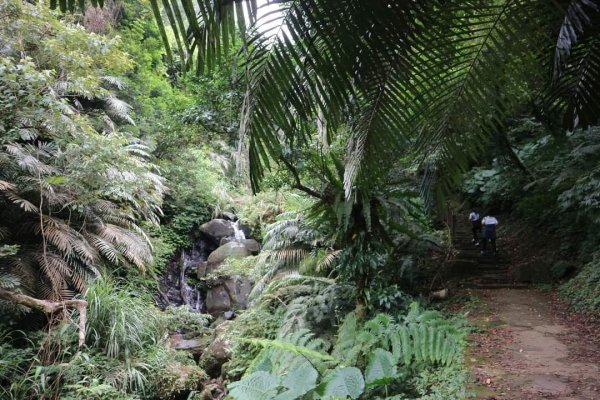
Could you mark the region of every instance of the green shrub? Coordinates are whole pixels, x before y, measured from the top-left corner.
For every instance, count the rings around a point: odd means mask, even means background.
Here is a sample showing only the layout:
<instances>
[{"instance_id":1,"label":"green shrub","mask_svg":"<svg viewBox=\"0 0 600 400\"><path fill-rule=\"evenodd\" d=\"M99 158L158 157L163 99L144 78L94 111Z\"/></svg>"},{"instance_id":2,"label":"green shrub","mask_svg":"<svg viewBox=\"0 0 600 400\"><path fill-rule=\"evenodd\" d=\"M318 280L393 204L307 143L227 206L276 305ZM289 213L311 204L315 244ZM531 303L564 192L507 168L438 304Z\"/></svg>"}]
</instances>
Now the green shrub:
<instances>
[{"instance_id":1,"label":"green shrub","mask_svg":"<svg viewBox=\"0 0 600 400\"><path fill-rule=\"evenodd\" d=\"M93 348L100 349L109 357L122 359L142 351L146 346L155 344L161 340L165 332L165 327L156 308L152 305L152 300L146 294L132 290L107 278L98 278L90 284L85 297L88 302L88 322L86 343Z\"/></svg>"},{"instance_id":2,"label":"green shrub","mask_svg":"<svg viewBox=\"0 0 600 400\"><path fill-rule=\"evenodd\" d=\"M191 311L187 305L176 307L169 306L164 311L163 317L166 321L166 326L169 332L201 332L206 330L209 323L212 319L211 315L195 313Z\"/></svg>"},{"instance_id":3,"label":"green shrub","mask_svg":"<svg viewBox=\"0 0 600 400\"><path fill-rule=\"evenodd\" d=\"M573 310L591 314L600 317L600 254L596 253L593 259L582 268L578 275L566 283L561 287L560 292L565 298Z\"/></svg>"}]
</instances>

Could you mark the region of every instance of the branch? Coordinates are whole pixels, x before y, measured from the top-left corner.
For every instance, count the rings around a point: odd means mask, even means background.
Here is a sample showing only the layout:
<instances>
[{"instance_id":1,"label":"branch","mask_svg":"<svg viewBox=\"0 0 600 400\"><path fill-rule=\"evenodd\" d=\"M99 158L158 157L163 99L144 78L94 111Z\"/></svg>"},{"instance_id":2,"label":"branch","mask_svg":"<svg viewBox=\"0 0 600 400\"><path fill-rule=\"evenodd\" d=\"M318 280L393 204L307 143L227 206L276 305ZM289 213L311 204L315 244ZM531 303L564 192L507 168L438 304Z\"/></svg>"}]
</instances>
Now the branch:
<instances>
[{"instance_id":1,"label":"branch","mask_svg":"<svg viewBox=\"0 0 600 400\"><path fill-rule=\"evenodd\" d=\"M299 174L297 170L293 164L283 156L280 157L282 163L283 162L294 177L295 183L292 187L300 190L310 195L319 199L324 200L325 196L321 193L316 191L315 190L303 185L300 178Z\"/></svg>"},{"instance_id":2,"label":"branch","mask_svg":"<svg viewBox=\"0 0 600 400\"><path fill-rule=\"evenodd\" d=\"M66 309L76 309L80 312L79 325L79 348L85 343L86 330L87 308L87 300L67 300L60 302L56 302L34 298L26 295L13 292L0 287L0 299L3 299L12 302L50 314Z\"/></svg>"}]
</instances>

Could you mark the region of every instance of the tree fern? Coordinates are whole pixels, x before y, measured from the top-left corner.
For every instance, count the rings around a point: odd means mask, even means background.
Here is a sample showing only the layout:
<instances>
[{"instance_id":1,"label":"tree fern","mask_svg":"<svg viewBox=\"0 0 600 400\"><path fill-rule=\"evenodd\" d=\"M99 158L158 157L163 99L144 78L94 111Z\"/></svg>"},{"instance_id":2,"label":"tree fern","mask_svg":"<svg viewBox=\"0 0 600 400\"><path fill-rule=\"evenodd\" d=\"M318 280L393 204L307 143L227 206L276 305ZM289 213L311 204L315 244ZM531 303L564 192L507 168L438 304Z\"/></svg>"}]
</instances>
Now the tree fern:
<instances>
[{"instance_id":1,"label":"tree fern","mask_svg":"<svg viewBox=\"0 0 600 400\"><path fill-rule=\"evenodd\" d=\"M394 359L396 363L401 363L406 367L411 367L417 365L448 365L457 361L461 356L465 342L466 330L460 322L444 319L438 312L421 310L416 303L412 303L408 315L404 318L404 322L396 321L387 315L381 314L363 324L359 328L354 314L349 314L344 320L338 331L338 338L332 353L337 359L345 358L350 364L367 365L367 360L375 349L380 349L389 353Z\"/></svg>"},{"instance_id":2,"label":"tree fern","mask_svg":"<svg viewBox=\"0 0 600 400\"><path fill-rule=\"evenodd\" d=\"M150 240L141 227L144 222L157 223L161 214L160 205L166 188L154 165L148 162L147 147L118 130L118 125L126 120L129 106L117 99L115 90L122 86L117 79L109 77L108 72L121 73L131 64L126 55L118 50L114 41L84 32L80 27L56 23L57 16L49 12L45 6L11 1L14 23L1 23L0 36L15 51L0 57L0 102L7 107L0 120L0 218L10 229L2 230L0 245L19 245L18 252L5 258L9 273L18 272L21 284L18 288L32 295L59 300L84 291L88 278L98 276L102 268L116 263L131 264L143 269L152 260ZM100 130L101 122L110 113L119 118L110 134Z\"/></svg>"}]
</instances>

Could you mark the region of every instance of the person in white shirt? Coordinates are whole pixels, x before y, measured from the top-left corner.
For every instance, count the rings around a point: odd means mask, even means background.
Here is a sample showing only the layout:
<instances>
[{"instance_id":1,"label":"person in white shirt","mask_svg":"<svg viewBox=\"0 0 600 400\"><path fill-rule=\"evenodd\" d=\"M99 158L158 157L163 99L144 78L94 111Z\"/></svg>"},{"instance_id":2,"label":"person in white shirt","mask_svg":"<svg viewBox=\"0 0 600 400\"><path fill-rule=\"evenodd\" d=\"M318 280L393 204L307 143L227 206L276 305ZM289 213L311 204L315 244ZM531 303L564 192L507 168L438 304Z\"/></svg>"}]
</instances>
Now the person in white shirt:
<instances>
[{"instance_id":1,"label":"person in white shirt","mask_svg":"<svg viewBox=\"0 0 600 400\"><path fill-rule=\"evenodd\" d=\"M471 221L472 227L472 232L473 236L472 243L474 243L477 247L479 244L479 240L478 235L481 231L481 221L480 216L476 211L472 211L469 215L469 221Z\"/></svg>"},{"instance_id":2,"label":"person in white shirt","mask_svg":"<svg viewBox=\"0 0 600 400\"><path fill-rule=\"evenodd\" d=\"M481 254L484 255L486 254L486 249L487 241L489 240L491 244L492 251L492 255L495 255L497 250L496 247L496 228L498 225L498 221L494 216L488 215L483 218L481 222L483 228L482 243L482 247Z\"/></svg>"}]
</instances>

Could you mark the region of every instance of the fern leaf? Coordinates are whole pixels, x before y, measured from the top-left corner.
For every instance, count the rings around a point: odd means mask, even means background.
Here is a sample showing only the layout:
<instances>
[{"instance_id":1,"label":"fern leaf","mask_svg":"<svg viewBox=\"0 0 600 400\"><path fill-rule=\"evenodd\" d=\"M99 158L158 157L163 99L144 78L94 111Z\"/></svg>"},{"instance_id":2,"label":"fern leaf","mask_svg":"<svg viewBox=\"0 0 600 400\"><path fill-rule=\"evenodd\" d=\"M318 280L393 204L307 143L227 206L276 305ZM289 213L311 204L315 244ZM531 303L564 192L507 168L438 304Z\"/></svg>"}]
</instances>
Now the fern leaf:
<instances>
[{"instance_id":1,"label":"fern leaf","mask_svg":"<svg viewBox=\"0 0 600 400\"><path fill-rule=\"evenodd\" d=\"M259 339L239 338L235 338L237 341L263 347L278 349L304 356L312 360L333 361L333 358L329 355L322 352L311 350L305 347L296 345L285 341L279 340Z\"/></svg>"},{"instance_id":2,"label":"fern leaf","mask_svg":"<svg viewBox=\"0 0 600 400\"><path fill-rule=\"evenodd\" d=\"M435 362L439 360L436 357L435 349L436 341L436 329L432 326L428 327L428 358L430 362Z\"/></svg>"},{"instance_id":3,"label":"fern leaf","mask_svg":"<svg viewBox=\"0 0 600 400\"><path fill-rule=\"evenodd\" d=\"M428 352L429 347L428 344L428 328L425 324L420 324L419 326L419 330L420 348L421 360L424 362L428 362L430 359Z\"/></svg>"},{"instance_id":4,"label":"fern leaf","mask_svg":"<svg viewBox=\"0 0 600 400\"><path fill-rule=\"evenodd\" d=\"M413 347L411 346L410 333L407 327L401 326L399 330L402 345L403 361L406 366L410 366L413 355L412 351Z\"/></svg>"}]
</instances>

